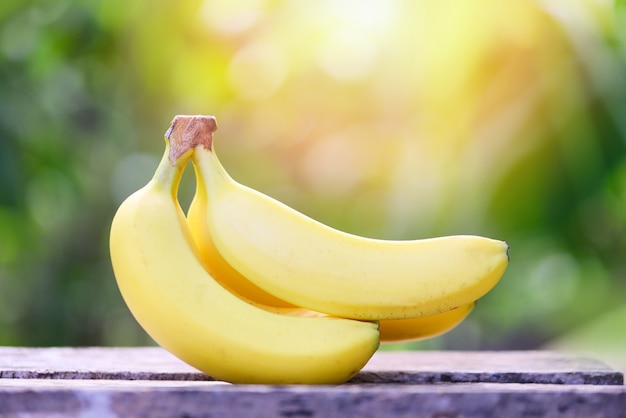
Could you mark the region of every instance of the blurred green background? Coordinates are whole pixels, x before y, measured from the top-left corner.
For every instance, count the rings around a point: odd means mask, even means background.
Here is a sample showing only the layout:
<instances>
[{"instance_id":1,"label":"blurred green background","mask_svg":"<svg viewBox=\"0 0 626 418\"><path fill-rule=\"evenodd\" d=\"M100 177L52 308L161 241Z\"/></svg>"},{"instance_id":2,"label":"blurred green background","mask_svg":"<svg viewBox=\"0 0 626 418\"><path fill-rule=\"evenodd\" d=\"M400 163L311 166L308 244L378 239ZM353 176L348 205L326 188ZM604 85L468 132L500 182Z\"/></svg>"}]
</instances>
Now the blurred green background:
<instances>
[{"instance_id":1,"label":"blurred green background","mask_svg":"<svg viewBox=\"0 0 626 418\"><path fill-rule=\"evenodd\" d=\"M163 151L163 134L175 114L213 114L220 125L216 138L221 159L233 177L339 229L373 237L402 239L451 234L479 234L508 241L512 263L499 285L480 302L467 321L450 333L428 341L385 347L389 349L515 349L558 348L607 353L626 349L626 9L620 2L596 0L464 0L244 0L123 1L119 0L2 0L0 7L0 345L152 345L132 318L118 293L108 257L108 234L111 218L122 200L149 180ZM187 205L194 186L192 172L186 172L180 199Z\"/></svg>"}]
</instances>

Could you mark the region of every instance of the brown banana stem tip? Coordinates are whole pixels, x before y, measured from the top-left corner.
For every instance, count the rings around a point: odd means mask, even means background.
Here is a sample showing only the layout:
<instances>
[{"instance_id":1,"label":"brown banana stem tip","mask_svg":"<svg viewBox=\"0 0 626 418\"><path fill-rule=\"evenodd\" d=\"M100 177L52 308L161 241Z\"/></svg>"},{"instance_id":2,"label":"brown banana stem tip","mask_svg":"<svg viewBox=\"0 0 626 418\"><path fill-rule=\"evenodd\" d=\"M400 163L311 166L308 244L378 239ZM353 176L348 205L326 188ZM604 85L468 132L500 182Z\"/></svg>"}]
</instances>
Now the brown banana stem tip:
<instances>
[{"instance_id":1,"label":"brown banana stem tip","mask_svg":"<svg viewBox=\"0 0 626 418\"><path fill-rule=\"evenodd\" d=\"M165 135L170 144L169 158L172 163L176 163L179 158L190 150L200 145L202 145L210 150L212 149L213 133L217 128L216 118L212 116L195 115L191 116L185 115L176 115Z\"/></svg>"}]
</instances>

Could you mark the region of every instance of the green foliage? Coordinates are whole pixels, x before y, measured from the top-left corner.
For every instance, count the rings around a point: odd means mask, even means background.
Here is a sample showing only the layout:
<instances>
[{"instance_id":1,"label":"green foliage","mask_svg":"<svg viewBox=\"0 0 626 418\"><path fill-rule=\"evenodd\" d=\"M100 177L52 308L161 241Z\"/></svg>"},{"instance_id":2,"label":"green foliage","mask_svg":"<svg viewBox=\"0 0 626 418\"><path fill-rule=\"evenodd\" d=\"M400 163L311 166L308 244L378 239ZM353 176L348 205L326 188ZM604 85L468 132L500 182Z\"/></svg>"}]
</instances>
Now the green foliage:
<instances>
[{"instance_id":1,"label":"green foliage","mask_svg":"<svg viewBox=\"0 0 626 418\"><path fill-rule=\"evenodd\" d=\"M106 235L115 204L110 198L108 178L121 153L128 152L136 146L133 137L134 128L129 125L133 105L132 90L125 86L121 59L114 53L121 45L118 35L103 27L90 3L78 4L58 1L16 5L11 9L6 2L3 11L0 98L0 134L0 169L3 180L0 187L0 245L2 309L0 315L0 342L7 344L44 345L53 344L103 344L107 318L125 309L117 293L106 256Z\"/></svg>"}]
</instances>

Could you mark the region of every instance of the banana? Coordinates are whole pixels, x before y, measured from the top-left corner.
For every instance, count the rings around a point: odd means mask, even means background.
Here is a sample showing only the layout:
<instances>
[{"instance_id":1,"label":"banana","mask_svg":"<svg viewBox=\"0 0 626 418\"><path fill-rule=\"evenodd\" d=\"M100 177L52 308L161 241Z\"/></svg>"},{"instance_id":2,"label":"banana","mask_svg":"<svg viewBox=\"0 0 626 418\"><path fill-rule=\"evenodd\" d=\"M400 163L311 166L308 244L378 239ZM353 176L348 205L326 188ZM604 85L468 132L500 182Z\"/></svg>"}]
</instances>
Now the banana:
<instances>
[{"instance_id":1,"label":"banana","mask_svg":"<svg viewBox=\"0 0 626 418\"><path fill-rule=\"evenodd\" d=\"M178 185L193 144L193 136L186 134L175 143L166 139L165 155L148 184L128 197L119 207L112 222L110 234L110 254L117 283L125 302L138 322L157 343L190 365L217 379L237 383L289 384L293 383L334 384L345 382L364 366L379 346L378 324L331 317L307 317L287 308L272 312L238 298L217 282L208 272L200 258L177 198ZM210 118L203 118L204 124L215 124Z\"/></svg>"},{"instance_id":2,"label":"banana","mask_svg":"<svg viewBox=\"0 0 626 418\"><path fill-rule=\"evenodd\" d=\"M414 318L391 320L381 320L379 323L380 339L381 343L392 343L422 340L439 336L450 331L462 322L471 312L475 306L475 302L467 305L441 313L433 315Z\"/></svg>"},{"instance_id":3,"label":"banana","mask_svg":"<svg viewBox=\"0 0 626 418\"><path fill-rule=\"evenodd\" d=\"M314 317L322 317L327 315L314 311L297 307L273 296L252 283L232 267L228 263L217 250L212 240L206 224L206 213L208 202L202 178L196 176L196 192L188 210L187 219L194 240L207 269L218 282L242 299L259 305L263 305L264 309L283 314ZM380 341L387 343L413 341L421 340L438 336L448 332L462 322L472 310L475 303L469 305L438 314L414 318L379 321Z\"/></svg>"},{"instance_id":4,"label":"banana","mask_svg":"<svg viewBox=\"0 0 626 418\"><path fill-rule=\"evenodd\" d=\"M283 314L313 317L322 317L327 315L303 308L299 308L266 292L244 277L227 262L217 250L210 234L207 223L207 212L209 203L203 178L199 175L198 168L194 165L196 176L196 190L187 214L187 220L193 238L207 269L218 282L242 299L259 305L263 305L264 309ZM443 334L451 330L463 321L473 309L476 302L438 314L414 318L379 320L380 341L387 343L414 341L435 337Z\"/></svg>"},{"instance_id":5,"label":"banana","mask_svg":"<svg viewBox=\"0 0 626 418\"><path fill-rule=\"evenodd\" d=\"M221 164L215 152L212 134L217 125L207 129L203 116L177 116L172 125L185 125L189 136L194 138L196 148L191 157L210 204L206 205L206 226L217 250L229 265L260 289L290 304L331 315L362 320L388 320L405 319L438 314L476 301L496 285L508 265L508 246L505 242L478 236L460 235L417 240L395 241L366 238L343 232L318 222L274 199L233 180Z\"/></svg>"}]
</instances>

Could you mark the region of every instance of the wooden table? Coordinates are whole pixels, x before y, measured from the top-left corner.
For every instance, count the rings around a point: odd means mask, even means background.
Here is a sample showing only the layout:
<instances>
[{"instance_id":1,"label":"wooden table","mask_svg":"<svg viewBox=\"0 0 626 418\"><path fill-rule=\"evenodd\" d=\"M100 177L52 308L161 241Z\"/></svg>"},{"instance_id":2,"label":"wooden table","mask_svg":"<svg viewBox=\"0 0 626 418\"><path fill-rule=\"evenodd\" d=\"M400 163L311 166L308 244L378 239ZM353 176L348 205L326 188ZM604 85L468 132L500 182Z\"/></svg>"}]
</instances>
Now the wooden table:
<instances>
[{"instance_id":1,"label":"wooden table","mask_svg":"<svg viewBox=\"0 0 626 418\"><path fill-rule=\"evenodd\" d=\"M183 363L160 348L38 348L0 347L0 417L238 417L342 417L399 417L506 417L597 417L626 418L626 391L623 374L594 359L560 353L539 351L505 352L378 352L360 373L348 383L335 386L308 386L234 385L214 380Z\"/></svg>"}]
</instances>

